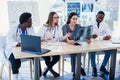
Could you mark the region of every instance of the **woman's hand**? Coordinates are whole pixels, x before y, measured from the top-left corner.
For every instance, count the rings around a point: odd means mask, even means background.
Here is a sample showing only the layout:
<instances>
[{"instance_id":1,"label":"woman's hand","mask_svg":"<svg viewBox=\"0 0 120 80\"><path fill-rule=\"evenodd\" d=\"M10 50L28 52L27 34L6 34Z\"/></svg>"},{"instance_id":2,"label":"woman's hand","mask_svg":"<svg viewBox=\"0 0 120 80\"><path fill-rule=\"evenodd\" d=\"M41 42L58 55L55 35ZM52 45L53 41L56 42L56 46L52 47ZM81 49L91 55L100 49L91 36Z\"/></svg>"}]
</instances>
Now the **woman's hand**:
<instances>
[{"instance_id":1,"label":"woman's hand","mask_svg":"<svg viewBox=\"0 0 120 80\"><path fill-rule=\"evenodd\" d=\"M67 37L67 43L74 45L75 41L73 40L69 40Z\"/></svg>"},{"instance_id":2,"label":"woman's hand","mask_svg":"<svg viewBox=\"0 0 120 80\"><path fill-rule=\"evenodd\" d=\"M72 35L71 33L67 33L64 37L63 35L63 40L65 40Z\"/></svg>"},{"instance_id":3,"label":"woman's hand","mask_svg":"<svg viewBox=\"0 0 120 80\"><path fill-rule=\"evenodd\" d=\"M50 40L52 40L52 38L41 38L41 41Z\"/></svg>"},{"instance_id":4,"label":"woman's hand","mask_svg":"<svg viewBox=\"0 0 120 80\"><path fill-rule=\"evenodd\" d=\"M87 44L90 44L91 42L91 40L87 40Z\"/></svg>"},{"instance_id":5,"label":"woman's hand","mask_svg":"<svg viewBox=\"0 0 120 80\"><path fill-rule=\"evenodd\" d=\"M52 38L46 38L46 40L52 40Z\"/></svg>"}]
</instances>

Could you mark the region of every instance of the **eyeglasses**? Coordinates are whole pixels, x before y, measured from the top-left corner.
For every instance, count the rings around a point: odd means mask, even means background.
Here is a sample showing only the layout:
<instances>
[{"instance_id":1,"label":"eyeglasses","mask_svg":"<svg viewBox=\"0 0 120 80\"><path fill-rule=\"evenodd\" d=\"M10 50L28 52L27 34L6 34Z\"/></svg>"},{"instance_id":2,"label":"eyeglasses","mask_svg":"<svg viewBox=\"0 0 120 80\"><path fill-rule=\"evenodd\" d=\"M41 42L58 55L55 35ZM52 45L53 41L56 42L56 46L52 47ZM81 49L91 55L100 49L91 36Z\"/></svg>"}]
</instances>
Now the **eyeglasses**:
<instances>
[{"instance_id":1,"label":"eyeglasses","mask_svg":"<svg viewBox=\"0 0 120 80\"><path fill-rule=\"evenodd\" d=\"M59 19L59 17L53 17L53 19Z\"/></svg>"}]
</instances>

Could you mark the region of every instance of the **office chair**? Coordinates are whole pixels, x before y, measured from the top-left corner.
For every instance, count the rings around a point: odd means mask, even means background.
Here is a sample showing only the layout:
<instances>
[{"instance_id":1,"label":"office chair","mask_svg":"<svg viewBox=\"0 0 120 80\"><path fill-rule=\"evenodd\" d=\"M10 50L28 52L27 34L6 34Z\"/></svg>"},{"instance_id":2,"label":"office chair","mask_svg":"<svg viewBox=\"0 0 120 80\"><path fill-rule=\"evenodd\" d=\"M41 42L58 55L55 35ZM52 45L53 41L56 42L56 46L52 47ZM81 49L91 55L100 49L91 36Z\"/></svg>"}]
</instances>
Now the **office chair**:
<instances>
[{"instance_id":1,"label":"office chair","mask_svg":"<svg viewBox=\"0 0 120 80\"><path fill-rule=\"evenodd\" d=\"M96 53L96 54L97 66L99 63L100 58L99 57L100 55L104 55L104 52L99 52L101 51L97 52ZM90 56L88 52L88 67L87 71L89 74L90 64ZM107 71L109 69L110 59L109 60L107 64Z\"/></svg>"},{"instance_id":2,"label":"office chair","mask_svg":"<svg viewBox=\"0 0 120 80\"><path fill-rule=\"evenodd\" d=\"M8 71L9 79L10 80L11 80L11 65L9 61L5 55L5 50L4 52L5 48L5 44L6 46L5 39L6 41L6 36L0 36L0 49L1 61L2 62L1 65L0 69L1 67L0 72L0 78L2 78L2 74L5 67ZM30 61L30 75L32 79L32 60L31 59L27 59L25 60L21 60L21 62L28 60ZM6 65L7 62L8 67L7 69L5 65Z\"/></svg>"},{"instance_id":3,"label":"office chair","mask_svg":"<svg viewBox=\"0 0 120 80\"><path fill-rule=\"evenodd\" d=\"M117 53L120 54L120 49L119 50L118 48ZM120 61L119 59L119 63L120 65Z\"/></svg>"},{"instance_id":4,"label":"office chair","mask_svg":"<svg viewBox=\"0 0 120 80\"><path fill-rule=\"evenodd\" d=\"M59 68L59 74L60 72L60 68L62 69L61 72L63 77L64 73L64 65L65 67L64 63L66 60L66 58L70 58L70 55L63 55L65 56L61 56L60 60L61 58L61 61L59 65L62 67ZM81 57L82 56L83 56L83 60L82 65L83 63L83 67L85 70L85 63L86 53L82 53Z\"/></svg>"}]
</instances>

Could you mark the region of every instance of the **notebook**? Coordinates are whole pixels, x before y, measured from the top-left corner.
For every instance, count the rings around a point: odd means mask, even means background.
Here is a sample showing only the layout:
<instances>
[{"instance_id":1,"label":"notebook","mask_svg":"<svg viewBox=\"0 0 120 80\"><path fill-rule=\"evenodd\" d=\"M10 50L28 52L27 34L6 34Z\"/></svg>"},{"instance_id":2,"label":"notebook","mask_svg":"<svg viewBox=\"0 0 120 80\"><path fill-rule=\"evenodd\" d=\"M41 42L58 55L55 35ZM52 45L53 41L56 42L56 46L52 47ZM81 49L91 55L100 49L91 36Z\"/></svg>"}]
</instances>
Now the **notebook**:
<instances>
[{"instance_id":1,"label":"notebook","mask_svg":"<svg viewBox=\"0 0 120 80\"><path fill-rule=\"evenodd\" d=\"M49 49L45 49L41 48L41 38L37 36L27 35L20 35L21 39L21 51L33 54L37 54L40 55L46 53L51 51Z\"/></svg>"},{"instance_id":2,"label":"notebook","mask_svg":"<svg viewBox=\"0 0 120 80\"><path fill-rule=\"evenodd\" d=\"M118 37L116 38L112 38L111 41L113 44L120 44L120 38Z\"/></svg>"}]
</instances>

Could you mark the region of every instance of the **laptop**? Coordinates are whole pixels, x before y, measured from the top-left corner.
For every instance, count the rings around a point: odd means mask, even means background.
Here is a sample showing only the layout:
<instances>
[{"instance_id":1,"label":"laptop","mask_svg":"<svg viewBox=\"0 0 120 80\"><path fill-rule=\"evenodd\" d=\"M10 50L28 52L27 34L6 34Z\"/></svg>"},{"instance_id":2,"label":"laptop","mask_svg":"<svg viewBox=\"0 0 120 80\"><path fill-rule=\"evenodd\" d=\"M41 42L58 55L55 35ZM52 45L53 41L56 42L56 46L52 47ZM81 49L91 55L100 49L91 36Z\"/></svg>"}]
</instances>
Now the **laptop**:
<instances>
[{"instance_id":1,"label":"laptop","mask_svg":"<svg viewBox=\"0 0 120 80\"><path fill-rule=\"evenodd\" d=\"M91 25L87 26L83 26L78 29L75 37L75 41L80 42L84 42L88 40L89 39L91 39L93 28L93 26Z\"/></svg>"},{"instance_id":2,"label":"laptop","mask_svg":"<svg viewBox=\"0 0 120 80\"><path fill-rule=\"evenodd\" d=\"M115 37L117 38L112 38L111 41L113 44L120 44L120 37Z\"/></svg>"},{"instance_id":3,"label":"laptop","mask_svg":"<svg viewBox=\"0 0 120 80\"><path fill-rule=\"evenodd\" d=\"M41 48L41 38L37 36L27 35L20 35L21 39L21 51L33 54L37 54L40 55L46 53L51 51L49 49L45 49Z\"/></svg>"}]
</instances>

